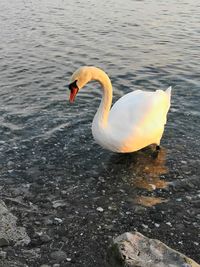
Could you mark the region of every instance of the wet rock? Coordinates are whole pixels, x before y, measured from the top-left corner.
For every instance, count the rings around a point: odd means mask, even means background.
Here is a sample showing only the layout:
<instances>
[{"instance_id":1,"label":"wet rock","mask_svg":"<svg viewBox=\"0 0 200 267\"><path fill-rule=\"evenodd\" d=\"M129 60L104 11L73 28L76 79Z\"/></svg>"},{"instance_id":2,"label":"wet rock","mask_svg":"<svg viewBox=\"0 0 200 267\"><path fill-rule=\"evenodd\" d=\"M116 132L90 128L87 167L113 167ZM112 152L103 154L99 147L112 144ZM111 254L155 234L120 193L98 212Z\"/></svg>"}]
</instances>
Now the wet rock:
<instances>
[{"instance_id":1,"label":"wet rock","mask_svg":"<svg viewBox=\"0 0 200 267\"><path fill-rule=\"evenodd\" d=\"M150 239L138 232L132 232L134 233L127 232L115 238L112 245L109 249L107 256L108 267L170 267L200 267L200 265L195 262L191 259L180 253L170 248L160 241L155 239Z\"/></svg>"},{"instance_id":2,"label":"wet rock","mask_svg":"<svg viewBox=\"0 0 200 267\"><path fill-rule=\"evenodd\" d=\"M64 221L60 218L56 218L58 217L54 218L54 221L60 224Z\"/></svg>"},{"instance_id":3,"label":"wet rock","mask_svg":"<svg viewBox=\"0 0 200 267\"><path fill-rule=\"evenodd\" d=\"M62 200L56 200L52 202L53 209L54 207L55 209L60 207L64 207L68 204L64 202L66 201Z\"/></svg>"},{"instance_id":4,"label":"wet rock","mask_svg":"<svg viewBox=\"0 0 200 267\"><path fill-rule=\"evenodd\" d=\"M1 259L5 259L7 255L7 252L3 251L0 251L0 257Z\"/></svg>"},{"instance_id":5,"label":"wet rock","mask_svg":"<svg viewBox=\"0 0 200 267\"><path fill-rule=\"evenodd\" d=\"M97 210L99 212L103 212L105 210L101 207L97 207L96 211Z\"/></svg>"},{"instance_id":6,"label":"wet rock","mask_svg":"<svg viewBox=\"0 0 200 267\"><path fill-rule=\"evenodd\" d=\"M66 253L64 251L60 250L56 251L55 251L50 254L52 255L50 255L52 259L57 260L55 261L60 262L66 259L67 257Z\"/></svg>"},{"instance_id":7,"label":"wet rock","mask_svg":"<svg viewBox=\"0 0 200 267\"><path fill-rule=\"evenodd\" d=\"M6 246L10 245L9 244L8 240L4 238L0 238L0 247Z\"/></svg>"},{"instance_id":8,"label":"wet rock","mask_svg":"<svg viewBox=\"0 0 200 267\"><path fill-rule=\"evenodd\" d=\"M42 234L40 238L42 242L43 243L47 243L51 241L52 240L51 237L50 237L46 234L43 235Z\"/></svg>"},{"instance_id":9,"label":"wet rock","mask_svg":"<svg viewBox=\"0 0 200 267\"><path fill-rule=\"evenodd\" d=\"M53 220L50 218L46 217L45 219L44 217L44 224L48 226L53 224Z\"/></svg>"},{"instance_id":10,"label":"wet rock","mask_svg":"<svg viewBox=\"0 0 200 267\"><path fill-rule=\"evenodd\" d=\"M40 233L36 233L36 234L32 236L31 241L31 245L35 247L38 246L42 246L40 245L45 244L51 241L52 240L51 237L46 234Z\"/></svg>"},{"instance_id":11,"label":"wet rock","mask_svg":"<svg viewBox=\"0 0 200 267\"><path fill-rule=\"evenodd\" d=\"M10 244L22 245L27 244L30 242L30 239L26 232L25 228L23 227L19 227L16 225L17 221L17 219L13 214L9 212L4 202L0 200L0 246L6 246Z\"/></svg>"}]
</instances>

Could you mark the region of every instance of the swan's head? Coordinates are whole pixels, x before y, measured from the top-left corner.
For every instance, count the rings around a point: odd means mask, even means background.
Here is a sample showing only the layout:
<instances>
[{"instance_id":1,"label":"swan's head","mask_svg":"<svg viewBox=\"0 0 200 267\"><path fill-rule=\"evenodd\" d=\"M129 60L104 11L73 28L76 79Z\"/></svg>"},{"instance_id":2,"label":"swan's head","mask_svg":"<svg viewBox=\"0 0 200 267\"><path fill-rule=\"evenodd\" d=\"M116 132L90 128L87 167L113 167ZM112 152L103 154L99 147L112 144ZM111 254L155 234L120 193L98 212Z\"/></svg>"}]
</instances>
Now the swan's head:
<instances>
[{"instance_id":1,"label":"swan's head","mask_svg":"<svg viewBox=\"0 0 200 267\"><path fill-rule=\"evenodd\" d=\"M74 102L76 96L79 90L87 84L92 78L91 71L90 72L90 67L82 67L80 68L74 72L71 78L71 81L68 87L69 87L70 93L70 97L69 99L71 103Z\"/></svg>"}]
</instances>

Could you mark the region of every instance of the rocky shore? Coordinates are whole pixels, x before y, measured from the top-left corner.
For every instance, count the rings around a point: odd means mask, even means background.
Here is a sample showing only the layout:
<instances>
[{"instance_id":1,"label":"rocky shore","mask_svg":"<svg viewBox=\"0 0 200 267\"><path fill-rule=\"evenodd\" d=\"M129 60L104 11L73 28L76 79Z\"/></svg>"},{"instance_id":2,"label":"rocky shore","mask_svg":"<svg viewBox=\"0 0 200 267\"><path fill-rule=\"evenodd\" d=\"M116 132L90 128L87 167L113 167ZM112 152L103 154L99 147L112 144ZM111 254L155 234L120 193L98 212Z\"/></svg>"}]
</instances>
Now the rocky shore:
<instances>
[{"instance_id":1,"label":"rocky shore","mask_svg":"<svg viewBox=\"0 0 200 267\"><path fill-rule=\"evenodd\" d=\"M172 160L169 154L167 165L165 158L166 154L164 148L156 158L152 154L152 148L130 155L110 155L106 153L98 155L102 160L96 160L94 150L98 147L93 148L87 158L81 157L81 161L76 157L81 154L74 151L74 155L67 159L63 144L56 143L55 139L41 144L34 142L38 146L27 145L14 151L14 155L10 153L8 162L2 165L1 171L0 234L0 267L63 267L67 266L82 267L101 267L106 266L106 257L108 249L113 239L122 233L129 231L138 231L148 237L159 240L200 263L199 240L199 181L196 176L198 165L192 160L186 163ZM82 152L87 148L83 141ZM30 157L30 151L38 152ZM185 179L186 175L190 175L190 179ZM87 169L89 160L91 168ZM76 162L75 167L72 162Z\"/></svg>"}]
</instances>

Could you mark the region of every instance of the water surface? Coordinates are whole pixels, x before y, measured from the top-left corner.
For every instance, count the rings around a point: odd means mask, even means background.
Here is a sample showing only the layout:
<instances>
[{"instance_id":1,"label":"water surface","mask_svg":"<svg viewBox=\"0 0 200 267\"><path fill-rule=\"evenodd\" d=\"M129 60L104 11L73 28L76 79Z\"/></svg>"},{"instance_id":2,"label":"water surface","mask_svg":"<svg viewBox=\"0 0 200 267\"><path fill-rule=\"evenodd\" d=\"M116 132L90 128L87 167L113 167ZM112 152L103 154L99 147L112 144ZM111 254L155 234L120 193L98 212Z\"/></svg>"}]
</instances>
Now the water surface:
<instances>
[{"instance_id":1,"label":"water surface","mask_svg":"<svg viewBox=\"0 0 200 267\"><path fill-rule=\"evenodd\" d=\"M200 162L199 158L200 114L199 103L200 97L199 78L200 68L199 64L200 6L199 1L153 1L142 0L112 1L64 1L60 0L28 1L1 0L0 33L1 39L0 50L0 170L1 196L4 200L9 197L18 198L28 205L35 205L38 217L17 207L11 207L18 214L22 224L26 226L33 240L38 231L46 232L54 241L46 244L41 248L41 244L32 242L31 249L40 248L39 257L31 262L26 253L21 251L21 263L27 261L31 265L51 262L50 252L61 247L72 261L70 266L101 266L110 238L125 231L138 230L152 238L156 237L176 249L200 261L199 240L199 187ZM138 89L153 90L166 88L172 85L172 104L162 142L162 149L158 157L152 156L152 147L130 155L119 155L107 152L98 146L93 140L90 130L92 119L101 100L101 91L98 84L92 83L80 92L74 105L69 105L66 85L73 71L84 65L92 65L100 67L106 71L110 77L114 88L114 101L126 93ZM48 224L49 220L53 222L56 217L63 219L61 224ZM103 212L98 212L97 207L103 208ZM55 209L55 203L63 203ZM63 266L68 264L65 260Z\"/></svg>"}]
</instances>

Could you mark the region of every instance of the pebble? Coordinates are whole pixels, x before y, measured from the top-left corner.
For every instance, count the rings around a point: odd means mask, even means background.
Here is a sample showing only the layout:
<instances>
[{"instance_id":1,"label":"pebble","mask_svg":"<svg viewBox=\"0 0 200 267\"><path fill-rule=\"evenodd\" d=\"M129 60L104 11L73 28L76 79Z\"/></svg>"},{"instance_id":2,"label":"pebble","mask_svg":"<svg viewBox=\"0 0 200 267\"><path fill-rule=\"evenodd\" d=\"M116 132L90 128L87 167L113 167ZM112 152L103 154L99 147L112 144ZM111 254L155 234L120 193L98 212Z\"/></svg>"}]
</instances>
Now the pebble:
<instances>
[{"instance_id":1,"label":"pebble","mask_svg":"<svg viewBox=\"0 0 200 267\"><path fill-rule=\"evenodd\" d=\"M105 225L105 227L104 225L105 229L109 230L113 229L113 225L111 224L109 225Z\"/></svg>"},{"instance_id":2,"label":"pebble","mask_svg":"<svg viewBox=\"0 0 200 267\"><path fill-rule=\"evenodd\" d=\"M50 254L50 257L53 259L58 260L56 261L60 262L66 259L67 257L66 253L64 251L60 250L56 251L55 251Z\"/></svg>"},{"instance_id":3,"label":"pebble","mask_svg":"<svg viewBox=\"0 0 200 267\"><path fill-rule=\"evenodd\" d=\"M7 164L8 167L14 166L14 162L10 161L8 161Z\"/></svg>"},{"instance_id":4,"label":"pebble","mask_svg":"<svg viewBox=\"0 0 200 267\"><path fill-rule=\"evenodd\" d=\"M117 208L113 206L108 206L108 209L111 210L115 211Z\"/></svg>"},{"instance_id":5,"label":"pebble","mask_svg":"<svg viewBox=\"0 0 200 267\"><path fill-rule=\"evenodd\" d=\"M64 221L60 218L55 217L54 220L58 222L58 223L62 223Z\"/></svg>"},{"instance_id":6,"label":"pebble","mask_svg":"<svg viewBox=\"0 0 200 267\"><path fill-rule=\"evenodd\" d=\"M53 221L51 219L47 218L44 219L44 224L47 225L52 225L53 223Z\"/></svg>"},{"instance_id":7,"label":"pebble","mask_svg":"<svg viewBox=\"0 0 200 267\"><path fill-rule=\"evenodd\" d=\"M187 164L187 162L183 160L180 162L183 164Z\"/></svg>"},{"instance_id":8,"label":"pebble","mask_svg":"<svg viewBox=\"0 0 200 267\"><path fill-rule=\"evenodd\" d=\"M100 212L103 212L105 210L101 207L98 207L96 210Z\"/></svg>"},{"instance_id":9,"label":"pebble","mask_svg":"<svg viewBox=\"0 0 200 267\"><path fill-rule=\"evenodd\" d=\"M57 201L53 201L52 206L53 204L53 208L63 207L67 205L66 204L63 200L55 200Z\"/></svg>"},{"instance_id":10,"label":"pebble","mask_svg":"<svg viewBox=\"0 0 200 267\"><path fill-rule=\"evenodd\" d=\"M0 238L0 247L6 246L10 245L9 244L8 240L4 238Z\"/></svg>"},{"instance_id":11,"label":"pebble","mask_svg":"<svg viewBox=\"0 0 200 267\"><path fill-rule=\"evenodd\" d=\"M0 251L0 258L1 258L5 259L7 255L7 252L3 251Z\"/></svg>"},{"instance_id":12,"label":"pebble","mask_svg":"<svg viewBox=\"0 0 200 267\"><path fill-rule=\"evenodd\" d=\"M105 181L105 179L101 177L99 179L100 182L104 183Z\"/></svg>"},{"instance_id":13,"label":"pebble","mask_svg":"<svg viewBox=\"0 0 200 267\"><path fill-rule=\"evenodd\" d=\"M156 188L157 187L153 184L149 184L152 188L154 191Z\"/></svg>"},{"instance_id":14,"label":"pebble","mask_svg":"<svg viewBox=\"0 0 200 267\"><path fill-rule=\"evenodd\" d=\"M44 234L40 236L40 240L44 243L47 243L51 241L51 237L50 237L46 234Z\"/></svg>"}]
</instances>

